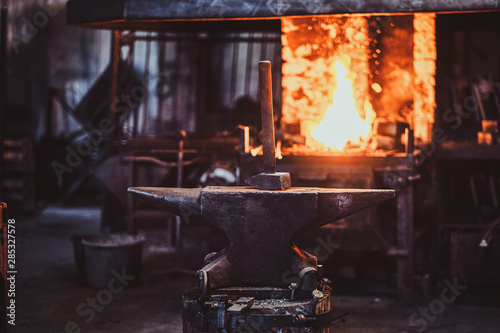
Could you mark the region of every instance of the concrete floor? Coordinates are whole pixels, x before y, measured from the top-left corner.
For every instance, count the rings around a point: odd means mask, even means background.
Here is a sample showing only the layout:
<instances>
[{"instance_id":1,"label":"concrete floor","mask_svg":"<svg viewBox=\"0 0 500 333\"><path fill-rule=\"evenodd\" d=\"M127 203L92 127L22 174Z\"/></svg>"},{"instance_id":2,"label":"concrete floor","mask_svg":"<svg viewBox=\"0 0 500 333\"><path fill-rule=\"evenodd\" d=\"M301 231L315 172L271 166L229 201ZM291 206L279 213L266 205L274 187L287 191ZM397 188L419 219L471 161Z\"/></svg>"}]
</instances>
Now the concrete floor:
<instances>
[{"instance_id":1,"label":"concrete floor","mask_svg":"<svg viewBox=\"0 0 500 333\"><path fill-rule=\"evenodd\" d=\"M70 235L98 233L100 212L97 208L70 208L48 207L41 215L29 218L8 216L16 219L17 251L16 325L11 332L80 332L71 326L80 328L82 332L115 332L126 333L183 332L180 316L182 292L197 285L194 276L168 274L168 267L172 268L173 257L158 241L162 239L161 234L148 232L143 259L143 276L141 285L113 295L108 304L95 311L95 318L87 311L84 316L77 314L77 309L91 309L86 304L90 298L95 298L99 290L88 287L79 283L74 263ZM334 326L336 332L399 332L500 332L500 308L475 305L463 306L457 301L440 308L439 292L434 299L424 299L412 307L398 306L393 299L387 297L365 296L335 296L336 313L350 312L346 323ZM418 313L430 307L432 312L428 315Z\"/></svg>"}]
</instances>

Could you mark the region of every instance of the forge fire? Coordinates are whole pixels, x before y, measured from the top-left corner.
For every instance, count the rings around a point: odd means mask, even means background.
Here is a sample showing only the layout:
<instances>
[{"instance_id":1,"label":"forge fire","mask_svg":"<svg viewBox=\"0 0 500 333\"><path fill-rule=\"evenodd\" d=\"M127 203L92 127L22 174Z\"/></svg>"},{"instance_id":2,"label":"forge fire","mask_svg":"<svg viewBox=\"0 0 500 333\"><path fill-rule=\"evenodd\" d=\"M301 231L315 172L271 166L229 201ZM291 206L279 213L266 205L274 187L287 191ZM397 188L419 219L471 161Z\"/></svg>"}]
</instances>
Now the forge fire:
<instances>
[{"instance_id":1,"label":"forge fire","mask_svg":"<svg viewBox=\"0 0 500 333\"><path fill-rule=\"evenodd\" d=\"M389 124L399 124L414 129L416 142L430 141L435 107L434 97L436 48L435 41L435 14L415 14L403 16L344 16L282 19L283 127L295 125L305 137L305 146L295 146L293 152L316 151L325 153L332 152L376 151L381 148L390 150L405 144L406 138L399 133L393 133L391 139L383 129Z\"/></svg>"}]
</instances>

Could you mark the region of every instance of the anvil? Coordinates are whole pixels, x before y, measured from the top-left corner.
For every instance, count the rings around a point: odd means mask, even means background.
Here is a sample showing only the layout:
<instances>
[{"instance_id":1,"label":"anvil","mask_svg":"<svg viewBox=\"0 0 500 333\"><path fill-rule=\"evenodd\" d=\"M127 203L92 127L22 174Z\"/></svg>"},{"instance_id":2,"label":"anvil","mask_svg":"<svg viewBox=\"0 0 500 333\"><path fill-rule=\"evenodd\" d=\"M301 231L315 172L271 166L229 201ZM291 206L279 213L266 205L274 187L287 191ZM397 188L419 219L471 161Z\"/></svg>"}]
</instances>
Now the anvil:
<instances>
[{"instance_id":1,"label":"anvil","mask_svg":"<svg viewBox=\"0 0 500 333\"><path fill-rule=\"evenodd\" d=\"M300 234L320 227L373 205L394 197L394 190L383 190L308 188L297 187L279 191L260 190L250 187L222 187L210 186L203 188L180 188L142 187L128 188L130 192L147 201L180 216L189 217L189 221L205 222L221 230L227 237L227 246L211 258L201 271L205 273L207 278L206 285L209 289L234 286L254 286L287 287L292 276L299 277L301 290L314 290L316 286L316 258L293 245L294 238Z\"/></svg>"},{"instance_id":2,"label":"anvil","mask_svg":"<svg viewBox=\"0 0 500 333\"><path fill-rule=\"evenodd\" d=\"M293 242L297 235L320 227L395 196L394 190L370 190L291 187L290 177L289 173L276 173L274 126L272 103L271 74L271 63L263 60L259 65L259 77L261 97L261 112L263 128L263 151L265 172L250 178L245 182L256 187L219 187L211 186L204 188L129 188L128 191L174 214L207 223L223 232L227 238L227 246L215 255L206 258L205 265L200 271L201 288L204 295L208 289L228 287L287 287L293 279L301 290L312 291L317 287L317 258L296 247Z\"/></svg>"}]
</instances>

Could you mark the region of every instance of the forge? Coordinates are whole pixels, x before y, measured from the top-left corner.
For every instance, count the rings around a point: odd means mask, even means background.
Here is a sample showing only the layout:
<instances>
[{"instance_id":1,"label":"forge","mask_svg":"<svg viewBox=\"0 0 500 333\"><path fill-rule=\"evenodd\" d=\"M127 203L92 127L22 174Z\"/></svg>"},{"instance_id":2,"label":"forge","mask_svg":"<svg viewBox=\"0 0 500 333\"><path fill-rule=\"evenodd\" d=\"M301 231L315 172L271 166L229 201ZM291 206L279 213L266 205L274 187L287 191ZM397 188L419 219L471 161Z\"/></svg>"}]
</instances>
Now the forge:
<instances>
[{"instance_id":1,"label":"forge","mask_svg":"<svg viewBox=\"0 0 500 333\"><path fill-rule=\"evenodd\" d=\"M499 5L491 1L448 1L444 2L400 1L220 1L110 0L102 11L93 10L100 3L96 0L68 0L68 23L94 28L114 30L111 99L117 101L120 71L133 73L137 64L143 64L148 75L151 67L169 73L163 83L152 89L149 81L144 84L149 98L126 118L111 114L116 125L110 139L128 151L127 161L135 165L152 162L159 166L176 168L176 187L129 187L134 197L223 232L228 240L222 251L208 254L199 273L200 286L183 294L183 318L186 332L256 330L260 332L329 332L336 321L328 279L324 279L318 259L297 245L303 233L330 235L333 243L341 244L341 251L384 254L394 264L396 293L400 303L411 303L414 297L416 256L432 256L433 247L415 252L415 241L433 227L427 219L415 228L416 202L426 205L425 199L416 200L415 184L422 176L424 165L442 137L442 129L436 126L436 15L448 13L499 10ZM186 189L185 169L200 159L236 165L231 187L211 186ZM160 216L157 211L147 211L135 201L126 199L121 207L131 207L126 223L129 231L136 232L135 224L141 217ZM257 60L273 58L272 85L257 84ZM395 196L390 208L392 217L381 216L374 205ZM195 134L207 130L218 131L217 135L206 138ZM180 242L181 219L176 219L176 245ZM127 139L124 129L128 126L136 131ZM145 61L134 59L141 52L147 55ZM134 168L131 183L139 182ZM262 135L258 106L260 100ZM157 48L158 56L149 55ZM421 282L426 276L421 268Z\"/></svg>"},{"instance_id":2,"label":"forge","mask_svg":"<svg viewBox=\"0 0 500 333\"><path fill-rule=\"evenodd\" d=\"M434 121L435 100L434 95L436 50L434 13L419 13L414 15L332 16L319 16L307 18L282 18L282 75L283 96L282 123L285 132L289 129L299 130L305 138L305 145L292 145L291 150L285 149L284 154L322 154L335 153L368 155L402 148L408 141L404 134L404 128L411 129L418 144L432 139L432 125Z\"/></svg>"}]
</instances>

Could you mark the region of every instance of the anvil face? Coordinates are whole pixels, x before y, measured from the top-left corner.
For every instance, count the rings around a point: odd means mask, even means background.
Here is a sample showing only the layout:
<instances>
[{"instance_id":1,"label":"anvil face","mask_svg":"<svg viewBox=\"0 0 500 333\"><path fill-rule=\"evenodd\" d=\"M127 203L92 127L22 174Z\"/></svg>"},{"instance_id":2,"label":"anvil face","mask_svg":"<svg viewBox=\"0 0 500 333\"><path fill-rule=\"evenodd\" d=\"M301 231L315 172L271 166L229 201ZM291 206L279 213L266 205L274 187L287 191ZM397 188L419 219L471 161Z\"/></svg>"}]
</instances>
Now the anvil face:
<instances>
[{"instance_id":1,"label":"anvil face","mask_svg":"<svg viewBox=\"0 0 500 333\"><path fill-rule=\"evenodd\" d=\"M271 286L282 287L288 284L287 275L300 275L300 272L312 272L316 270L316 258L293 246L293 240L296 235L319 227L391 198L396 194L393 190L367 190L308 188L292 188L280 191L259 190L252 187L215 187L211 186L202 189L158 188L128 188L130 192L177 215L186 215L186 212L198 212L197 220L206 222L219 229L226 235L229 242L225 249L219 252L202 270L206 272L208 277L208 287L213 288L236 286ZM314 288L316 280L303 283L302 288Z\"/></svg>"}]
</instances>

